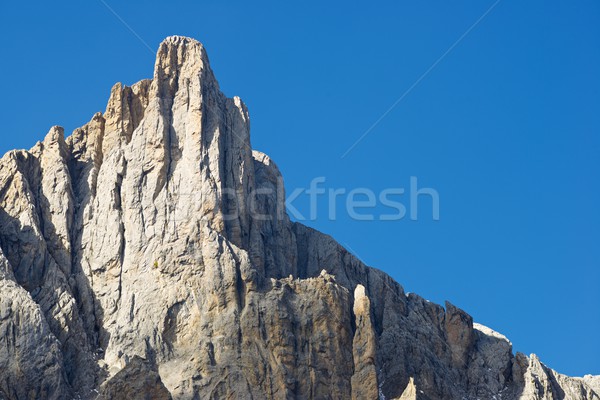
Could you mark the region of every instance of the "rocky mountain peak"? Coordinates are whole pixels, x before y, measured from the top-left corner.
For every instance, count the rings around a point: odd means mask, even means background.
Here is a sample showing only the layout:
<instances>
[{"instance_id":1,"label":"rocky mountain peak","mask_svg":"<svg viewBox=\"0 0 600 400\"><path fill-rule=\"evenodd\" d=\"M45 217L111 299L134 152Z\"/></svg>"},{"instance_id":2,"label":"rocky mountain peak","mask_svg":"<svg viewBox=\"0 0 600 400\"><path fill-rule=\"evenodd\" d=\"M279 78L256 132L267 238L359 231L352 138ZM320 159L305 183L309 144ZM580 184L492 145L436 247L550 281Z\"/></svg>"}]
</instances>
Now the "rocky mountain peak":
<instances>
[{"instance_id":1,"label":"rocky mountain peak","mask_svg":"<svg viewBox=\"0 0 600 400\"><path fill-rule=\"evenodd\" d=\"M193 39L177 36L171 36L164 40L159 46L156 59L154 71L152 93L157 97L166 101L173 100L179 88L186 89L190 89L190 85L195 85L199 88L204 85L218 91L218 85L210 67L207 55L203 45L199 42ZM188 93L192 97L202 94L202 90L189 90Z\"/></svg>"},{"instance_id":2,"label":"rocky mountain peak","mask_svg":"<svg viewBox=\"0 0 600 400\"><path fill-rule=\"evenodd\" d=\"M298 223L292 223L282 210L281 174L269 156L251 149L249 111L239 98L227 98L219 89L203 45L192 39L173 35L159 45L153 78L128 86L117 84L112 88L106 110L66 138L62 129L56 126L30 151L11 151L0 160L0 400L33 398L132 399L244 398L413 399L549 399L598 400L598 377L570 378L554 372L533 356L515 355L507 338L475 322L466 312L447 302L445 308L408 293L387 274L363 264L330 237Z\"/></svg>"}]
</instances>

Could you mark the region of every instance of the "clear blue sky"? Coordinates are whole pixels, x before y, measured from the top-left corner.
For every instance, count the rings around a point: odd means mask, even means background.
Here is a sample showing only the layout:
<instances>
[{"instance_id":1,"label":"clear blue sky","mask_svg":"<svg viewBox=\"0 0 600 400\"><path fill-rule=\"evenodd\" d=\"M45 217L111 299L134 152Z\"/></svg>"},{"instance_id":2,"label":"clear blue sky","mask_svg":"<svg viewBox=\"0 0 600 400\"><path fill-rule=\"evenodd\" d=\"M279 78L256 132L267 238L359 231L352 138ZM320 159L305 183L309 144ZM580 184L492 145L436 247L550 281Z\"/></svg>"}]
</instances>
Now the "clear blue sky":
<instances>
[{"instance_id":1,"label":"clear blue sky","mask_svg":"<svg viewBox=\"0 0 600 400\"><path fill-rule=\"evenodd\" d=\"M376 190L391 187L408 187L410 175L418 177L420 185L436 188L441 196L441 219L436 223L425 215L418 221L355 221L342 214L333 222L324 214L308 224L334 236L370 265L386 270L408 290L440 303L446 299L471 313L476 320L508 335L517 351L537 353L548 366L567 374L600 373L600 3L596 1L502 1L342 160L341 155L492 5L493 1L389 1L376 3L327 1L277 2L171 1L106 1L153 50L169 34L192 36L206 44L213 68L227 96L240 95L251 109L253 146L270 154L283 170L287 188L306 186L316 176L326 176L328 188L367 186ZM111 86L119 81L129 84L152 75L154 55L100 0L1 2L0 11L2 97L0 101L1 154L13 148L29 148L57 123L68 131L87 122L94 113L105 108ZM306 211L307 201L297 206Z\"/></svg>"}]
</instances>

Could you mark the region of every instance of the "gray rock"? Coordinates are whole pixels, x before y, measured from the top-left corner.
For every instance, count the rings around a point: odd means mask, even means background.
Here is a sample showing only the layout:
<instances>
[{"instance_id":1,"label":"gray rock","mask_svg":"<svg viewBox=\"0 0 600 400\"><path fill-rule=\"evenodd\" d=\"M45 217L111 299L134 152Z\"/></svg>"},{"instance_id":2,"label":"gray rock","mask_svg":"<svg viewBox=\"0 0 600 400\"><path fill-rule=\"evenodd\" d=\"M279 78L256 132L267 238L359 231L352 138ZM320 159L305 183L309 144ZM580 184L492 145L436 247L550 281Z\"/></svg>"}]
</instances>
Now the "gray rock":
<instances>
[{"instance_id":1,"label":"gray rock","mask_svg":"<svg viewBox=\"0 0 600 400\"><path fill-rule=\"evenodd\" d=\"M127 400L134 399L157 400L172 400L171 395L162 382L155 366L147 361L136 356L131 359L129 363L113 377L103 384L101 390L98 394L98 400Z\"/></svg>"},{"instance_id":2,"label":"gray rock","mask_svg":"<svg viewBox=\"0 0 600 400\"><path fill-rule=\"evenodd\" d=\"M298 223L292 223L285 213L280 171L269 157L250 148L250 114L240 98L227 98L220 91L203 46L192 38L168 37L159 47L153 78L128 87L117 83L112 89L106 112L95 114L90 122L67 137L58 126L30 151L9 151L0 162L0 399L53 398L192 398L343 399L347 398L488 399L598 399L598 377L569 378L550 370L534 356L513 355L511 343L501 335L472 321L470 316L448 302L445 308L406 292L385 273L364 265L330 237Z\"/></svg>"}]
</instances>

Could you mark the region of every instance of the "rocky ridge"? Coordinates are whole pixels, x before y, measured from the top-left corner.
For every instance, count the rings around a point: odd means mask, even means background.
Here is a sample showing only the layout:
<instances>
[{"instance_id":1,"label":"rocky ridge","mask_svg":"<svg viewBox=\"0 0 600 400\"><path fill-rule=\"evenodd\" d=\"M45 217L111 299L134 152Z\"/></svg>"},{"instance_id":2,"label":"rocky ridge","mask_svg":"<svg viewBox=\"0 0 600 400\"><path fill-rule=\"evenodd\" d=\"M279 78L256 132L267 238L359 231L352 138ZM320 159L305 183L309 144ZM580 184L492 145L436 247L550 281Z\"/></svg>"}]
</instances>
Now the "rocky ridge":
<instances>
[{"instance_id":1,"label":"rocky ridge","mask_svg":"<svg viewBox=\"0 0 600 400\"><path fill-rule=\"evenodd\" d=\"M249 111L240 99L222 95L203 46L191 38L169 37L159 46L153 78L128 87L118 84L112 88L107 109L66 138L61 127L54 127L32 150L8 152L0 162L0 399L64 398L191 399L249 398L262 399L551 399L600 400L600 377L568 378L548 368L534 355L515 354L507 338L473 321L467 313L447 302L444 308L409 293L383 272L366 266L330 237L289 219L282 210L281 174L269 157L251 149Z\"/></svg>"}]
</instances>

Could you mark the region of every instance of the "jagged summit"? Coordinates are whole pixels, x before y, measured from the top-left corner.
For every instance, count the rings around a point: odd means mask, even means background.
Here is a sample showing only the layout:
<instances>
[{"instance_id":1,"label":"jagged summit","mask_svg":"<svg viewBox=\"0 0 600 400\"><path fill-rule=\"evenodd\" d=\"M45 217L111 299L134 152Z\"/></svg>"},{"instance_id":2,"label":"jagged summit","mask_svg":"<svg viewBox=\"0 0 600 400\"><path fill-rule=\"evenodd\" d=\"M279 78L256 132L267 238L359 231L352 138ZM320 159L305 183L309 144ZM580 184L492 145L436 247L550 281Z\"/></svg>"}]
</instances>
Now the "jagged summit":
<instances>
[{"instance_id":1,"label":"jagged summit","mask_svg":"<svg viewBox=\"0 0 600 400\"><path fill-rule=\"evenodd\" d=\"M182 45L190 44L197 45L201 47L203 47L202 43L197 40L193 38L179 35L173 35L166 37L161 43L161 44L178 46L184 44Z\"/></svg>"},{"instance_id":2,"label":"jagged summit","mask_svg":"<svg viewBox=\"0 0 600 400\"><path fill-rule=\"evenodd\" d=\"M157 399L278 398L557 399L597 399L598 378L568 378L549 369L534 356L513 355L511 343L503 336L474 322L467 313L447 302L445 308L408 293L385 273L364 265L330 237L290 220L281 210L280 172L268 156L251 149L248 110L239 98L228 98L220 92L203 46L193 39L174 36L160 44L153 78L128 87L118 83L112 88L107 108L65 139L62 128L55 127L31 151L11 151L0 160L0 399L47 398L152 398Z\"/></svg>"}]
</instances>

